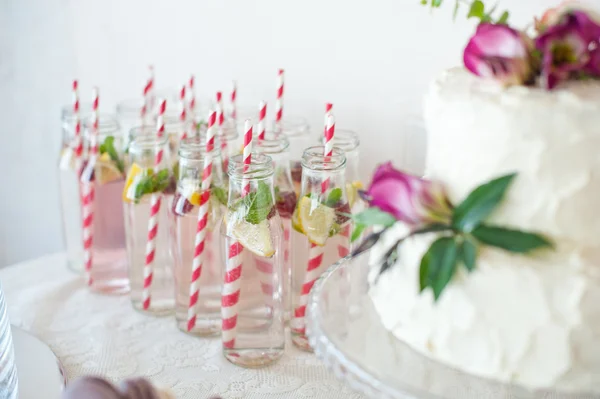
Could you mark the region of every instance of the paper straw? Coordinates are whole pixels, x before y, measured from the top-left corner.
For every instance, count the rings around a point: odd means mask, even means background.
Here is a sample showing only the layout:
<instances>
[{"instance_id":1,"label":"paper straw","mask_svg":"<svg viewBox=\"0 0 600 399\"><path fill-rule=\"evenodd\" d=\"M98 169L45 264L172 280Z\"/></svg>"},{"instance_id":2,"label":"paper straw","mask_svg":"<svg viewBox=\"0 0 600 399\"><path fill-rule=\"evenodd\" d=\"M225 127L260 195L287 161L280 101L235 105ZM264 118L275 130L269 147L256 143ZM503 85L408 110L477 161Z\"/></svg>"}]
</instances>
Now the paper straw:
<instances>
[{"instance_id":1,"label":"paper straw","mask_svg":"<svg viewBox=\"0 0 600 399\"><path fill-rule=\"evenodd\" d=\"M191 75L188 85L189 89L189 94L188 92L189 98L188 107L190 115L189 116L190 120L195 121L196 111L196 101L195 80L194 75Z\"/></svg>"},{"instance_id":2,"label":"paper straw","mask_svg":"<svg viewBox=\"0 0 600 399\"><path fill-rule=\"evenodd\" d=\"M94 199L94 181L91 180L91 173L90 178L82 184L82 202L83 236L84 264L87 280L87 284L91 286L94 283L91 275L93 259L92 253L93 247L93 221ZM97 88L93 88L93 101L90 140L90 157L88 163L88 168L94 168L97 160L99 147L98 146L98 121L99 93Z\"/></svg>"},{"instance_id":3,"label":"paper straw","mask_svg":"<svg viewBox=\"0 0 600 399\"><path fill-rule=\"evenodd\" d=\"M143 91L143 105L141 110L142 126L146 124L146 120L148 116L151 112L153 105L152 96L154 85L154 70L153 66L149 66L148 71L149 74L146 81Z\"/></svg>"},{"instance_id":4,"label":"paper straw","mask_svg":"<svg viewBox=\"0 0 600 399\"><path fill-rule=\"evenodd\" d=\"M179 98L180 102L180 120L182 127L181 135L180 140L187 139L187 115L186 92L186 87L184 84L181 89Z\"/></svg>"},{"instance_id":5,"label":"paper straw","mask_svg":"<svg viewBox=\"0 0 600 399\"><path fill-rule=\"evenodd\" d=\"M237 95L237 82L234 80L232 84L231 101L231 118L235 121L237 118L237 107L236 103Z\"/></svg>"},{"instance_id":6,"label":"paper straw","mask_svg":"<svg viewBox=\"0 0 600 399\"><path fill-rule=\"evenodd\" d=\"M80 103L79 93L78 88L78 81L74 80L72 85L73 97L73 106L74 128L74 135L73 148L75 159L75 168L77 172L78 178L81 174L82 163L83 149L83 141L81 135Z\"/></svg>"},{"instance_id":7,"label":"paper straw","mask_svg":"<svg viewBox=\"0 0 600 399\"><path fill-rule=\"evenodd\" d=\"M229 240L230 244L227 250L226 272L223 286L222 299L222 340L224 348L230 349L235 347L235 342L237 330L237 322L241 281L243 254L244 248L238 241L230 238ZM243 168L244 174L248 172L251 162L252 138L252 124L250 120L246 120L245 127L243 155ZM242 183L242 189L241 196L244 197L250 192L250 180L244 179Z\"/></svg>"},{"instance_id":8,"label":"paper straw","mask_svg":"<svg viewBox=\"0 0 600 399\"><path fill-rule=\"evenodd\" d=\"M305 334L305 323L304 319L310 290L316 281L320 276L319 270L323 260L324 252L324 247L311 244L309 251L309 255L307 265L307 269L301 291L300 296L299 303L295 311L294 317L301 319L300 323L301 327L296 331L301 334ZM335 129L335 121L328 103L325 110L328 111L326 118L327 122L324 134L325 138L324 143L324 156L326 160L333 155L333 141ZM321 183L321 193L324 197L330 185L330 180L327 176Z\"/></svg>"},{"instance_id":9,"label":"paper straw","mask_svg":"<svg viewBox=\"0 0 600 399\"><path fill-rule=\"evenodd\" d=\"M207 233L207 227L209 215L208 212L210 196L210 187L212 179L212 152L214 149L214 144L216 113L211 111L208 118L208 125L206 143L206 151L204 157L204 161L202 177L200 205L199 206L197 228L195 238L195 249L192 267L192 273L190 287L190 296L189 301L187 330L191 331L194 327L196 323L196 306L199 295L199 280L201 275L203 262L205 257L205 248Z\"/></svg>"},{"instance_id":10,"label":"paper straw","mask_svg":"<svg viewBox=\"0 0 600 399\"><path fill-rule=\"evenodd\" d=\"M221 153L223 165L225 172L228 170L229 156L228 147L228 143L226 135L223 128L224 120L224 111L221 92L216 93L217 104L216 102L217 114L216 116L219 129L218 128L218 133L220 138L221 144Z\"/></svg>"},{"instance_id":11,"label":"paper straw","mask_svg":"<svg viewBox=\"0 0 600 399\"><path fill-rule=\"evenodd\" d=\"M261 101L259 105L259 117L257 133L258 136L258 140L265 140L266 120L267 104L263 101Z\"/></svg>"},{"instance_id":12,"label":"paper straw","mask_svg":"<svg viewBox=\"0 0 600 399\"><path fill-rule=\"evenodd\" d=\"M161 193L153 193L151 199L151 207L148 225L148 232L146 250L145 265L143 271L143 288L142 297L144 310L148 310L151 302L151 288L153 276L153 268L156 246L156 237L158 230L158 215L161 204ZM166 100L161 100L157 122L157 137L162 138L165 132L164 115L166 108ZM158 168L162 162L163 154L162 146L160 146L156 154L154 164L156 173L158 172Z\"/></svg>"},{"instance_id":13,"label":"paper straw","mask_svg":"<svg viewBox=\"0 0 600 399\"><path fill-rule=\"evenodd\" d=\"M279 69L278 73L277 86L276 109L276 114L275 123L278 130L280 130L281 126L283 111L283 105L284 83L284 69Z\"/></svg>"}]
</instances>

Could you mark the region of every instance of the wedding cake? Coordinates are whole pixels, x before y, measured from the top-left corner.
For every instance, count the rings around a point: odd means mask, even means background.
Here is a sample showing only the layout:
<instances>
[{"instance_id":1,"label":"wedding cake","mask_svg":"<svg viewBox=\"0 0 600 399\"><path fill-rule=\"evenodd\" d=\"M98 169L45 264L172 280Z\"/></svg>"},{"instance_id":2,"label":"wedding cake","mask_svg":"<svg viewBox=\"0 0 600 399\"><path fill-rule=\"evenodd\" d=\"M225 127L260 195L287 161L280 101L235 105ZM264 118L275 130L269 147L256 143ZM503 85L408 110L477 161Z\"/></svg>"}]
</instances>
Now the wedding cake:
<instances>
[{"instance_id":1,"label":"wedding cake","mask_svg":"<svg viewBox=\"0 0 600 399\"><path fill-rule=\"evenodd\" d=\"M498 72L523 72L513 64L472 64L467 46L464 68L449 69L434 81L425 100L425 118L428 134L427 170L425 180L399 175L405 191L382 197L396 171L378 170L368 192L375 206L393 215L400 222L390 223L370 252L373 263L370 296L385 328L419 352L462 371L531 388L600 393L600 219L596 210L600 196L600 80L575 78L572 73L553 76L538 65L534 82L529 70L515 81L498 79ZM558 26L573 15L583 21L583 17L570 9L552 15ZM600 68L597 44L586 57L586 67ZM498 183L481 184L504 175L504 194L498 195ZM469 217L486 211L486 218L475 219L480 225L464 221ZM484 207L495 191L498 200L493 210ZM434 182L443 182L443 199L432 189ZM480 51L482 39L476 36L491 26L481 26L469 45L478 40ZM512 49L503 42L503 58ZM600 41L599 29L594 31L595 42ZM429 219L419 219L417 215L430 215ZM482 63L490 58L478 57Z\"/></svg>"}]
</instances>

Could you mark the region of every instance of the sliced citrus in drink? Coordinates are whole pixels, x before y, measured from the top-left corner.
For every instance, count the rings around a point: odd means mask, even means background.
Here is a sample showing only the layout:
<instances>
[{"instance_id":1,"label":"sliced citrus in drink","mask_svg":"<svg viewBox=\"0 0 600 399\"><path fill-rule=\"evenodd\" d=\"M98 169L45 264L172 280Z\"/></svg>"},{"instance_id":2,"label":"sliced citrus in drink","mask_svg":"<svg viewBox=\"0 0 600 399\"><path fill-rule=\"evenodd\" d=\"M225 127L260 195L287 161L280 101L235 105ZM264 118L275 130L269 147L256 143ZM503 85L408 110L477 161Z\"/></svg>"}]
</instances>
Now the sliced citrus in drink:
<instances>
[{"instance_id":1,"label":"sliced citrus in drink","mask_svg":"<svg viewBox=\"0 0 600 399\"><path fill-rule=\"evenodd\" d=\"M196 206L200 206L201 194L198 188L198 182L195 180L188 179L190 180L184 180L182 184L182 194L192 205Z\"/></svg>"},{"instance_id":2,"label":"sliced citrus in drink","mask_svg":"<svg viewBox=\"0 0 600 399\"><path fill-rule=\"evenodd\" d=\"M335 209L326 206L317 201L305 196L301 200L298 206L297 212L298 216L298 226L306 235L309 241L315 245L324 246L326 242L335 221Z\"/></svg>"},{"instance_id":3,"label":"sliced citrus in drink","mask_svg":"<svg viewBox=\"0 0 600 399\"><path fill-rule=\"evenodd\" d=\"M140 175L143 170L137 163L133 163L128 173L122 196L124 202L129 202L135 197L127 195L128 194L133 183L135 178Z\"/></svg>"},{"instance_id":4,"label":"sliced citrus in drink","mask_svg":"<svg viewBox=\"0 0 600 399\"><path fill-rule=\"evenodd\" d=\"M95 171L99 184L104 184L109 183L113 181L121 179L121 173L114 163L112 161L108 153L103 153L98 159L96 166L96 171Z\"/></svg>"},{"instance_id":5,"label":"sliced citrus in drink","mask_svg":"<svg viewBox=\"0 0 600 399\"><path fill-rule=\"evenodd\" d=\"M347 183L346 186L346 190L349 204L351 208L359 198L358 194L358 190L361 190L363 187L362 182L358 181L353 181L355 182Z\"/></svg>"},{"instance_id":6,"label":"sliced citrus in drink","mask_svg":"<svg viewBox=\"0 0 600 399\"><path fill-rule=\"evenodd\" d=\"M264 220L257 224L252 224L243 220L235 222L232 230L232 234L237 241L246 249L258 256L269 258L275 254L275 250L272 243L268 219Z\"/></svg>"}]
</instances>

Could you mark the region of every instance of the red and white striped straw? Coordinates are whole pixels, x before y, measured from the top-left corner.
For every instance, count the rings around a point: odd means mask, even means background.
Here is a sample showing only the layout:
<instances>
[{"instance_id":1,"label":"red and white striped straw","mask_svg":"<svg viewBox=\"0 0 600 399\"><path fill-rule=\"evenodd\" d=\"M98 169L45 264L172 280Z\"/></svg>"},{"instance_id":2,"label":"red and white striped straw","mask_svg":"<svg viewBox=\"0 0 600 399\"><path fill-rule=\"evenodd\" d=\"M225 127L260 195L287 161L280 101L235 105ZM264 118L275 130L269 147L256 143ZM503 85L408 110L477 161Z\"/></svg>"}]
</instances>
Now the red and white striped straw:
<instances>
[{"instance_id":1,"label":"red and white striped straw","mask_svg":"<svg viewBox=\"0 0 600 399\"><path fill-rule=\"evenodd\" d=\"M284 84L284 70L279 68L278 74L277 85L276 108L276 113L275 122L278 129L281 128L282 117L283 113L283 106Z\"/></svg>"},{"instance_id":2,"label":"red and white striped straw","mask_svg":"<svg viewBox=\"0 0 600 399\"><path fill-rule=\"evenodd\" d=\"M208 118L208 125L206 143L206 151L204 157L204 161L201 188L201 195L198 216L197 228L195 238L195 249L192 267L192 273L190 287L190 296L189 301L187 330L191 331L194 327L196 323L196 306L199 295L199 281L205 256L205 246L207 234L207 227L209 215L208 211L210 196L210 187L212 179L212 152L214 149L214 144L216 113L211 111Z\"/></svg>"},{"instance_id":3,"label":"red and white striped straw","mask_svg":"<svg viewBox=\"0 0 600 399\"><path fill-rule=\"evenodd\" d=\"M196 108L196 101L195 80L194 75L191 75L191 76L188 83L189 93L189 98L188 107L190 115L191 120L195 122Z\"/></svg>"},{"instance_id":4,"label":"red and white striped straw","mask_svg":"<svg viewBox=\"0 0 600 399\"><path fill-rule=\"evenodd\" d=\"M149 74L146 81L143 91L143 105L141 111L142 125L145 125L146 119L151 112L153 104L152 97L154 85L154 69L151 64L148 69Z\"/></svg>"},{"instance_id":5,"label":"red and white striped straw","mask_svg":"<svg viewBox=\"0 0 600 399\"><path fill-rule=\"evenodd\" d=\"M241 283L241 279L243 255L244 247L237 240L229 239L229 246L227 250L227 255L226 270L222 294L222 341L224 347L230 349L235 347L235 343L237 328L237 321ZM252 140L252 121L246 120L245 124L244 145L242 158L244 175L249 170L251 162ZM250 192L250 180L243 180L241 196L244 197Z\"/></svg>"},{"instance_id":6,"label":"red and white striped straw","mask_svg":"<svg viewBox=\"0 0 600 399\"><path fill-rule=\"evenodd\" d=\"M259 115L258 126L257 130L258 140L264 140L265 138L266 124L266 120L267 104L263 101L261 101L259 105Z\"/></svg>"},{"instance_id":7,"label":"red and white striped straw","mask_svg":"<svg viewBox=\"0 0 600 399\"><path fill-rule=\"evenodd\" d=\"M232 86L231 99L231 118L235 121L237 118L237 106L236 102L237 98L237 83L234 79Z\"/></svg>"},{"instance_id":8,"label":"red and white striped straw","mask_svg":"<svg viewBox=\"0 0 600 399\"><path fill-rule=\"evenodd\" d=\"M331 114L333 105L332 103L326 103L325 111L324 124L324 136L328 135L327 134L328 116Z\"/></svg>"},{"instance_id":9,"label":"red and white striped straw","mask_svg":"<svg viewBox=\"0 0 600 399\"><path fill-rule=\"evenodd\" d=\"M310 290L316 281L321 276L319 271L323 260L324 252L324 248L311 243L306 272L300 295L299 303L295 311L294 317L302 319L301 327L297 333L305 334L305 327L304 318ZM325 137L324 144L324 154L325 160L333 155L333 141L335 130L335 121L331 112L331 108L327 105L326 110L328 110L326 128L324 133ZM327 176L321 183L321 193L325 196L330 184L330 180Z\"/></svg>"},{"instance_id":10,"label":"red and white striped straw","mask_svg":"<svg viewBox=\"0 0 600 399\"><path fill-rule=\"evenodd\" d=\"M148 232L146 250L145 265L143 271L143 287L142 298L144 310L148 310L151 302L151 288L153 276L153 266L156 249L156 237L158 230L158 214L160 210L161 202L161 193L153 193L151 199L151 207L148 225ZM157 136L161 139L164 135L165 129L164 118L164 114L166 110L166 100L162 100L159 107L159 112L157 120ZM157 172L159 167L162 162L163 154L163 150L160 146L155 157L155 172Z\"/></svg>"},{"instance_id":11,"label":"red and white striped straw","mask_svg":"<svg viewBox=\"0 0 600 399\"><path fill-rule=\"evenodd\" d=\"M180 102L180 122L182 126L181 136L180 139L182 140L187 138L187 112L186 89L186 85L183 85L181 89L179 98Z\"/></svg>"},{"instance_id":12,"label":"red and white striped straw","mask_svg":"<svg viewBox=\"0 0 600 399\"><path fill-rule=\"evenodd\" d=\"M86 275L88 285L92 285L93 281L91 273L93 261L92 251L93 249L93 219L94 197L94 181L87 181L83 184L82 191L83 247L84 251L84 264ZM88 163L88 168L94 168L97 160L99 150L98 137L98 123L99 93L97 88L93 88L92 114L90 138L90 155Z\"/></svg>"},{"instance_id":13,"label":"red and white striped straw","mask_svg":"<svg viewBox=\"0 0 600 399\"><path fill-rule=\"evenodd\" d=\"M83 151L83 140L81 134L80 102L78 86L78 81L74 80L72 85L73 103L74 129L74 133L73 150L75 157L75 168L77 172L77 176L81 176L81 169L83 165L82 161Z\"/></svg>"},{"instance_id":14,"label":"red and white striped straw","mask_svg":"<svg viewBox=\"0 0 600 399\"><path fill-rule=\"evenodd\" d=\"M219 129L218 128L218 133L220 138L221 144L221 153L224 170L227 171L229 162L228 141L223 127L224 121L224 111L222 97L222 92L216 92L216 101L217 114L216 116Z\"/></svg>"}]
</instances>

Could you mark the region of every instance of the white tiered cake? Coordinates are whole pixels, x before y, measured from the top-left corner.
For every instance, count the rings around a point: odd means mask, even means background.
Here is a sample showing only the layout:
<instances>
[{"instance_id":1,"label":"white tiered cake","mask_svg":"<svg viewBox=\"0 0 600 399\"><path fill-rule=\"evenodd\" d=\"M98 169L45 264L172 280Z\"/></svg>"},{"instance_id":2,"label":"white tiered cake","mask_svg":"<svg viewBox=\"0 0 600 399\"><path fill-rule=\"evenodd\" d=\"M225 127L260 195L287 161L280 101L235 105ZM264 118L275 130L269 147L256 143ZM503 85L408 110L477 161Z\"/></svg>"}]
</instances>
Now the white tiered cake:
<instances>
[{"instance_id":1,"label":"white tiered cake","mask_svg":"<svg viewBox=\"0 0 600 399\"><path fill-rule=\"evenodd\" d=\"M600 392L600 220L597 209L600 203L600 81L569 81L552 91L522 86L504 88L492 81L481 79L462 69L452 69L435 81L427 98L425 115L428 133L427 177L444 182L451 201L456 205L481 183L510 172L519 173L501 206L493 214L490 221L525 230L542 232L553 240L557 248L529 256L517 255L483 246L478 257L476 270L469 274L464 271L457 273L436 303L430 289L419 294L419 263L436 235L422 235L408 239L401 247L398 263L373 282L370 294L383 323L394 335L426 355L467 372L529 387ZM373 255L376 260L407 230L398 224L373 248Z\"/></svg>"}]
</instances>

